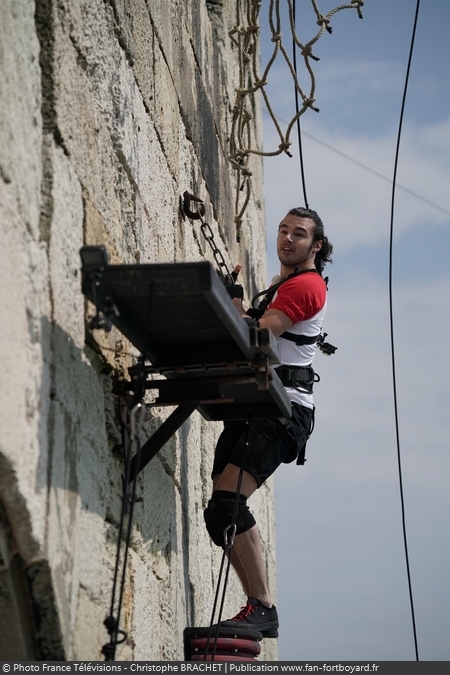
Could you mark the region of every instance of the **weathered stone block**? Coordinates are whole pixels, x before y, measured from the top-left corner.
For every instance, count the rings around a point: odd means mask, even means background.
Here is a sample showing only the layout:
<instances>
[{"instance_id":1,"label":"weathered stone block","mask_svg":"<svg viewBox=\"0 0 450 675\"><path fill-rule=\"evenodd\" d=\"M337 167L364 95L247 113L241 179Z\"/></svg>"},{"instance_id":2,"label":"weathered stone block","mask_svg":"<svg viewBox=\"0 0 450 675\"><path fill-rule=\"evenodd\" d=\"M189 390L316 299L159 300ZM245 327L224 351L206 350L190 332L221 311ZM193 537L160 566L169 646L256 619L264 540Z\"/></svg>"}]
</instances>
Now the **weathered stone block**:
<instances>
[{"instance_id":1,"label":"weathered stone block","mask_svg":"<svg viewBox=\"0 0 450 675\"><path fill-rule=\"evenodd\" d=\"M2 4L0 19L0 180L8 184L17 201L20 214L33 237L37 240L39 232L40 191L42 175L41 156L42 130L41 107L41 74L39 66L39 43L35 32L34 15L35 3L30 0L5 0Z\"/></svg>"},{"instance_id":2,"label":"weathered stone block","mask_svg":"<svg viewBox=\"0 0 450 675\"><path fill-rule=\"evenodd\" d=\"M194 0L17 0L8 0L1 18L0 81L7 98L1 103L0 218L3 245L0 250L0 320L9 330L0 332L2 387L0 391L0 498L8 514L16 546L27 568L37 653L44 658L97 659L108 637L102 623L109 612L121 508L124 465L119 424L112 392L113 382L136 360L137 352L116 329L108 333L86 330L87 309L81 293L79 249L83 244L105 244L111 263L214 259L197 223L181 218L178 199L187 188L204 199L214 237L231 268L237 260L246 264L245 278L255 286L263 274L261 189L251 201L243 230L243 244L239 247L234 240L233 209L235 178L226 159L237 57L227 37L235 16L229 3L199 3ZM203 511L209 498L212 454L221 427L194 414L139 476L134 518L121 624L129 636L117 653L117 659L182 659L182 635L185 625L208 624L222 552L210 544L203 522ZM266 566L274 576L274 549L270 486L251 499L267 546ZM224 613L232 615L244 598L235 575L231 578ZM156 407L140 432L144 442L172 410ZM266 653L276 656L275 642Z\"/></svg>"}]
</instances>

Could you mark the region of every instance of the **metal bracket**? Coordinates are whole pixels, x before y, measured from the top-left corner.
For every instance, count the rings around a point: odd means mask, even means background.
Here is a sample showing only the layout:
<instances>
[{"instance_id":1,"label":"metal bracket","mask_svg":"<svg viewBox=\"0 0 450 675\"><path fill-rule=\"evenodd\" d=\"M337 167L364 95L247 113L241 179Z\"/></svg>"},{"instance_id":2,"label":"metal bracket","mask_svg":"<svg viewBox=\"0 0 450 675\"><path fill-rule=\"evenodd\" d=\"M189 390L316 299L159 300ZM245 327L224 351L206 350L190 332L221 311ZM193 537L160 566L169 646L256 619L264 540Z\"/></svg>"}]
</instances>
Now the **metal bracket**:
<instances>
[{"instance_id":1,"label":"metal bracket","mask_svg":"<svg viewBox=\"0 0 450 675\"><path fill-rule=\"evenodd\" d=\"M184 213L188 217L193 220L201 220L205 214L205 206L203 200L193 195L186 190L183 195L183 200L182 209ZM193 201L198 204L198 208L196 211L192 211L190 207L190 202Z\"/></svg>"},{"instance_id":2,"label":"metal bracket","mask_svg":"<svg viewBox=\"0 0 450 675\"><path fill-rule=\"evenodd\" d=\"M153 434L141 448L139 465L138 466L136 454L131 460L130 475L131 482L153 458L159 451L170 439L194 411L197 408L198 402L192 402L178 406L172 413Z\"/></svg>"}]
</instances>

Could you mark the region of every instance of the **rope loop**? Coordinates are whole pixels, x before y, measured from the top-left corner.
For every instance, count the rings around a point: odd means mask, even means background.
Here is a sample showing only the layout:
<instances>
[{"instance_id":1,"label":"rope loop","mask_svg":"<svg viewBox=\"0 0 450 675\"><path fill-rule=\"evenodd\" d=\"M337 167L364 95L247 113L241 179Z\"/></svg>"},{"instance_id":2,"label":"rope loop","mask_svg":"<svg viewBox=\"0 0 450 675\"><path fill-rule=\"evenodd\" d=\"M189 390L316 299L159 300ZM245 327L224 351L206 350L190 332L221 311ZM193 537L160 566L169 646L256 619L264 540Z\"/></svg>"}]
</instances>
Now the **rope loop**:
<instances>
[{"instance_id":1,"label":"rope loop","mask_svg":"<svg viewBox=\"0 0 450 675\"><path fill-rule=\"evenodd\" d=\"M262 5L261 0L234 0L234 27L228 32L237 52L238 80L234 85L235 97L232 107L232 124L227 157L232 169L237 172L235 199L235 221L238 241L244 213L250 201L252 169L249 165L252 155L269 157L285 153L292 156L288 149L291 144L289 134L294 123L299 124L299 118L308 109L319 112L318 108L314 106L316 82L310 61L320 61L311 51L325 31L332 32L330 22L335 13L345 9L354 9L362 19L361 8L364 4L364 0L346 0L351 3L339 5L324 15L318 7L320 0L310 0L320 31L308 41L300 41L295 27L295 0L287 0L289 19L290 37L294 44L294 63L297 48L305 61L306 76L309 80L309 87L301 87L296 67L293 63L284 42L281 14L281 0L271 0L268 7L268 23L271 33L270 40L273 45L272 53L265 68L260 68L259 55L260 23L259 13ZM283 131L273 109L266 89L270 79L269 74L278 57L283 59L293 79L296 91L303 100L303 106L287 124L286 131ZM252 110L255 106L255 94L260 91L268 114L280 140L277 150L265 152L258 147L252 147L250 122L253 118Z\"/></svg>"},{"instance_id":2,"label":"rope loop","mask_svg":"<svg viewBox=\"0 0 450 675\"><path fill-rule=\"evenodd\" d=\"M292 143L290 142L292 141L284 141L280 143L278 147L281 153L282 152L286 152L289 148Z\"/></svg>"},{"instance_id":3,"label":"rope loop","mask_svg":"<svg viewBox=\"0 0 450 675\"><path fill-rule=\"evenodd\" d=\"M324 26L325 28L328 26L330 22L330 18L321 14L320 13L318 19L316 23L320 26Z\"/></svg>"},{"instance_id":4,"label":"rope loop","mask_svg":"<svg viewBox=\"0 0 450 675\"><path fill-rule=\"evenodd\" d=\"M313 107L313 103L317 100L313 97L309 98L305 98L304 101L304 106L307 107Z\"/></svg>"},{"instance_id":5,"label":"rope loop","mask_svg":"<svg viewBox=\"0 0 450 675\"><path fill-rule=\"evenodd\" d=\"M231 32L236 33L243 35L247 32L248 28L247 28L242 25L236 25L233 30L233 31Z\"/></svg>"}]
</instances>

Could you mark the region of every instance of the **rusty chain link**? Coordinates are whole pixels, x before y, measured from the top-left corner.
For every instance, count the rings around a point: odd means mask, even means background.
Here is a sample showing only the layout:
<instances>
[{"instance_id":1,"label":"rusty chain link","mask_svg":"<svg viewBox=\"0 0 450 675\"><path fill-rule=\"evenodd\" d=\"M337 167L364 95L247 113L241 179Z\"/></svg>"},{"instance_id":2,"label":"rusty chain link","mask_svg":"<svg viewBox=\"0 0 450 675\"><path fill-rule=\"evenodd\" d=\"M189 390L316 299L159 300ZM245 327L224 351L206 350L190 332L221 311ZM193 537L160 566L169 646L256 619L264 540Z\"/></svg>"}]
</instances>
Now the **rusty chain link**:
<instances>
[{"instance_id":1,"label":"rusty chain link","mask_svg":"<svg viewBox=\"0 0 450 675\"><path fill-rule=\"evenodd\" d=\"M204 220L205 208L202 200L186 191L183 195L182 201L180 202L183 213L193 220L201 220L201 231L204 238L210 247L215 261L218 266L218 271L226 283L234 284L236 280L235 275L230 272L223 255L221 251L215 243L214 234L210 225ZM195 211L192 210L191 201L197 207Z\"/></svg>"}]
</instances>

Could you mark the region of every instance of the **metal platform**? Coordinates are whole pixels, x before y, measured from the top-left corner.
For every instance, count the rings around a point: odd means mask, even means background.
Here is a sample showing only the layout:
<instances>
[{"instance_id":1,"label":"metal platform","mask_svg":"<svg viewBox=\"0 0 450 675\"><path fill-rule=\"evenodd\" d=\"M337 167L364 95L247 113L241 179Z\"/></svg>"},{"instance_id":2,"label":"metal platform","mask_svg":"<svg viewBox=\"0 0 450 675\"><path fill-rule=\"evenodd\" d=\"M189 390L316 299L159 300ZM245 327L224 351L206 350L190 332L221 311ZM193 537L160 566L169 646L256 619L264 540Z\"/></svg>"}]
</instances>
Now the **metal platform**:
<instances>
[{"instance_id":1,"label":"metal platform","mask_svg":"<svg viewBox=\"0 0 450 675\"><path fill-rule=\"evenodd\" d=\"M291 404L284 388L271 365L279 363L277 342L270 331L249 328L239 315L217 273L209 262L113 265L97 263L93 254L89 259L83 252L94 253L103 247L85 247L82 251L83 293L97 306L97 326L107 327L113 324L138 348L147 364L145 388L159 390L155 405L175 405L197 402L198 409L207 420L224 420L266 417L290 417ZM155 380L148 377L154 374L164 375L165 379ZM137 369L130 369L131 378L137 378Z\"/></svg>"}]
</instances>

